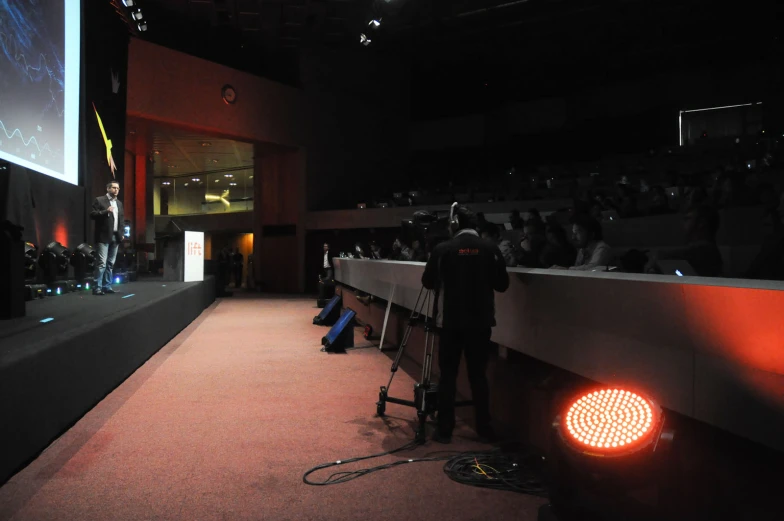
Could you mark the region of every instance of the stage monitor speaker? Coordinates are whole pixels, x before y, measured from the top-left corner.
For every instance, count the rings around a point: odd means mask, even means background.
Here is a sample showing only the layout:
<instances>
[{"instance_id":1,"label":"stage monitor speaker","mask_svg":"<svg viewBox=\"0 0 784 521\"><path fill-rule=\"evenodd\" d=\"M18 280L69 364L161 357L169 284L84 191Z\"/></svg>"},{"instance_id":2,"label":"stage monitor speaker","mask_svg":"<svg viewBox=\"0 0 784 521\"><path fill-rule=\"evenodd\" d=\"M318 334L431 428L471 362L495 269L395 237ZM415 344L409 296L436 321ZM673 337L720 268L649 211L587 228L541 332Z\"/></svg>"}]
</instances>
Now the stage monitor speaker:
<instances>
[{"instance_id":1,"label":"stage monitor speaker","mask_svg":"<svg viewBox=\"0 0 784 521\"><path fill-rule=\"evenodd\" d=\"M327 352L340 352L345 350L345 348L354 346L354 331L353 326L356 313L348 307L342 314L334 325L327 334L322 339L323 350Z\"/></svg>"},{"instance_id":2,"label":"stage monitor speaker","mask_svg":"<svg viewBox=\"0 0 784 521\"><path fill-rule=\"evenodd\" d=\"M320 325L330 326L336 323L340 314L341 295L335 295L323 308L319 315L313 318L313 324Z\"/></svg>"}]
</instances>

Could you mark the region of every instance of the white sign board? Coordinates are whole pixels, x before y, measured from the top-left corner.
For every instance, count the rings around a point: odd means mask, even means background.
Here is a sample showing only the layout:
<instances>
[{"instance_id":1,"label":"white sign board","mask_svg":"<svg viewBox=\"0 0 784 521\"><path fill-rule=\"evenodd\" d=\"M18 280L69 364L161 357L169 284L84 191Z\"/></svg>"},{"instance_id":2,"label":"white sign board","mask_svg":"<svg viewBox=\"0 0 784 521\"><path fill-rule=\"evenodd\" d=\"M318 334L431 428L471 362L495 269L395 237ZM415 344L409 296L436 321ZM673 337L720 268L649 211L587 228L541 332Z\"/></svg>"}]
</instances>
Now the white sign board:
<instances>
[{"instance_id":1,"label":"white sign board","mask_svg":"<svg viewBox=\"0 0 784 521\"><path fill-rule=\"evenodd\" d=\"M196 232L186 231L184 237L184 282L199 281L203 281L204 277L204 232Z\"/></svg>"}]
</instances>

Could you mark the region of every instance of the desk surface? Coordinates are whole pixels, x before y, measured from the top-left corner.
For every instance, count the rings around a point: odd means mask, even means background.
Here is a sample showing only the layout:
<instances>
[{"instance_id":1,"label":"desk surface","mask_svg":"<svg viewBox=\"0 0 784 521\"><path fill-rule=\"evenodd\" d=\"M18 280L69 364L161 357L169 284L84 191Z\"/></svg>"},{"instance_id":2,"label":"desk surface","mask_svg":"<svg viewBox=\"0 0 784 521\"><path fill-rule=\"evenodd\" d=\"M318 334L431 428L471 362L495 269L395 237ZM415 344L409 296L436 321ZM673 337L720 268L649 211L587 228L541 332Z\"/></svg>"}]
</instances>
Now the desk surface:
<instances>
[{"instance_id":1,"label":"desk surface","mask_svg":"<svg viewBox=\"0 0 784 521\"><path fill-rule=\"evenodd\" d=\"M496 327L493 331L494 342L599 382L635 387L657 398L665 407L784 451L784 319L784 284L770 281L510 268L510 288L504 293L496 293ZM420 291L424 263L335 259L335 280L411 309Z\"/></svg>"}]
</instances>

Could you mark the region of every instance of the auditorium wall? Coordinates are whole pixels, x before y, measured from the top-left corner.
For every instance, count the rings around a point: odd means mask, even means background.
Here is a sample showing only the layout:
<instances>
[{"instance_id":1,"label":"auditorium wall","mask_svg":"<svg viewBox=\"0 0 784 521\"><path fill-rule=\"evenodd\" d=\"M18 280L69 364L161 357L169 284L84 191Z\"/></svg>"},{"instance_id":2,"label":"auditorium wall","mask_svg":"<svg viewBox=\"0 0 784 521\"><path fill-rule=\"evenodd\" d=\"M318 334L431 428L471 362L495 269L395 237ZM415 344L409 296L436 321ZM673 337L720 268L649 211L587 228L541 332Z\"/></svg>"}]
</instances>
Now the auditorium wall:
<instances>
[{"instance_id":1,"label":"auditorium wall","mask_svg":"<svg viewBox=\"0 0 784 521\"><path fill-rule=\"evenodd\" d=\"M303 283L304 219L305 209L321 209L355 204L373 186L387 182L406 165L408 149L408 77L406 64L380 55L348 51L339 53L316 47L301 50L302 89L293 88L155 45L140 39L132 39L130 45L127 113L130 118L151 120L209 134L261 144L278 144L281 150L255 159L257 193L255 197L254 221L255 245L257 252L269 256L268 261L258 255L258 269L271 273L294 266L301 267L293 274L300 289ZM220 97L223 85L231 85L237 92L237 103L228 106ZM289 288L291 284L276 278L269 281L271 285ZM283 226L267 237L261 232L268 226ZM289 236L290 225L296 229L296 236Z\"/></svg>"},{"instance_id":2,"label":"auditorium wall","mask_svg":"<svg viewBox=\"0 0 784 521\"><path fill-rule=\"evenodd\" d=\"M608 85L598 89L578 91L569 96L508 103L497 109L484 114L415 122L411 128L411 145L413 150L434 150L467 145L465 136L474 136L471 141L492 146L544 133L550 141L557 139L557 133L565 133L571 141L588 141L594 144L604 143L604 149L628 135L645 140L659 140L651 146L659 146L661 141L675 145L678 141L677 110L761 101L767 98L774 87L768 72L757 68L739 67L735 70L725 72L719 82L709 70L655 74L643 79ZM526 149L533 151L537 148L530 146Z\"/></svg>"}]
</instances>

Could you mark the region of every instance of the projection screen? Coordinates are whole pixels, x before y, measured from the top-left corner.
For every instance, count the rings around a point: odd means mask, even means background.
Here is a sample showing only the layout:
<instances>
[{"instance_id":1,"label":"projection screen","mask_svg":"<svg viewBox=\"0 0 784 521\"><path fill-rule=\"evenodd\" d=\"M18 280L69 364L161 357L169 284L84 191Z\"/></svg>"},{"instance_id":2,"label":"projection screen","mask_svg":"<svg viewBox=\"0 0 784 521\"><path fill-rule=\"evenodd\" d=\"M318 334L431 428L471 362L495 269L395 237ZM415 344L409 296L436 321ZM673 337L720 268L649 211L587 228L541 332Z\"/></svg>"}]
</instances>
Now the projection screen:
<instances>
[{"instance_id":1,"label":"projection screen","mask_svg":"<svg viewBox=\"0 0 784 521\"><path fill-rule=\"evenodd\" d=\"M80 76L81 0L0 0L0 128L0 158L78 186Z\"/></svg>"}]
</instances>

